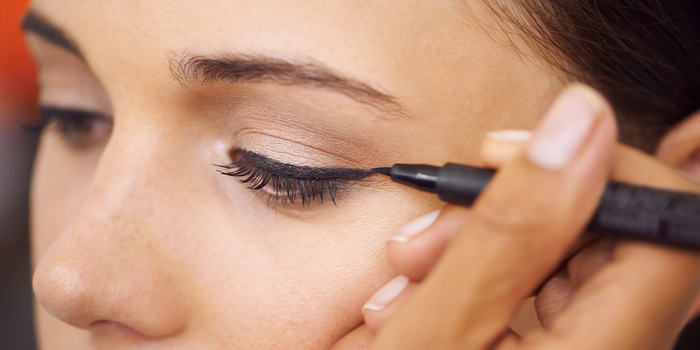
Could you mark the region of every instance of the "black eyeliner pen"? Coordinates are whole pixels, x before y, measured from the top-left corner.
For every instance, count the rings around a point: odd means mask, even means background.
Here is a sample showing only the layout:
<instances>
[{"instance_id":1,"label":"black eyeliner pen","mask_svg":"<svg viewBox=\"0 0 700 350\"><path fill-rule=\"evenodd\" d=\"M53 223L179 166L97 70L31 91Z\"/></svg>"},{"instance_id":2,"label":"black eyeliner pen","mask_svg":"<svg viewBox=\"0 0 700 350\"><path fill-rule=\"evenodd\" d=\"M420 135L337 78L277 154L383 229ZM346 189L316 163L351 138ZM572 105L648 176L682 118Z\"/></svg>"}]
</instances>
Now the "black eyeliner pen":
<instances>
[{"instance_id":1,"label":"black eyeliner pen","mask_svg":"<svg viewBox=\"0 0 700 350\"><path fill-rule=\"evenodd\" d=\"M605 236L638 239L660 244L685 248L700 249L700 195L626 184L618 182L609 182L606 186L600 202L585 231ZM442 167L416 164L396 164L390 168L374 168L373 171L391 177L392 181L424 191L437 194L441 200L458 205L471 206L495 173L494 170L449 163Z\"/></svg>"}]
</instances>

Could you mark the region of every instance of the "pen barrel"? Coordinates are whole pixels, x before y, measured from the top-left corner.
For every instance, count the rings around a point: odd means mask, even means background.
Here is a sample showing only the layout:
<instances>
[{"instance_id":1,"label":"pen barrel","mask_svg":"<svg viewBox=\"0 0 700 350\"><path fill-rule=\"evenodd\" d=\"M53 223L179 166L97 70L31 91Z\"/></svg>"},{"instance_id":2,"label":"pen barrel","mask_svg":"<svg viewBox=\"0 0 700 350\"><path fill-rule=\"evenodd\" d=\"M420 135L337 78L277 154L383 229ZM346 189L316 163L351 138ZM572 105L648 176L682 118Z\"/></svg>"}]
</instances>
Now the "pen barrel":
<instances>
[{"instance_id":1,"label":"pen barrel","mask_svg":"<svg viewBox=\"0 0 700 350\"><path fill-rule=\"evenodd\" d=\"M486 186L493 176L495 172L494 170L474 167L451 163L449 163L441 168L437 176L437 181L436 192L441 200L451 203L467 206L471 206L481 192Z\"/></svg>"},{"instance_id":2,"label":"pen barrel","mask_svg":"<svg viewBox=\"0 0 700 350\"><path fill-rule=\"evenodd\" d=\"M600 202L587 228L588 232L614 237L630 238L689 248L700 248L700 196L688 193L681 193L653 188L625 184L617 182L610 182L606 186Z\"/></svg>"}]
</instances>

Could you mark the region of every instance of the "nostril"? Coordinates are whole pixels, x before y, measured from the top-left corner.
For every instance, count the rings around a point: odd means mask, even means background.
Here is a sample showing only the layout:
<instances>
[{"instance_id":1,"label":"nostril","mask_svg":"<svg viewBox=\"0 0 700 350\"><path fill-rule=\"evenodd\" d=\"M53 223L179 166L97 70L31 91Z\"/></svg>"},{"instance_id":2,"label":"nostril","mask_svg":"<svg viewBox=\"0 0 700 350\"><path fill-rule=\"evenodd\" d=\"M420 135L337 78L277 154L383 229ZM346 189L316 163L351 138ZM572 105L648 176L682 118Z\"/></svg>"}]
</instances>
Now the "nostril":
<instances>
[{"instance_id":1,"label":"nostril","mask_svg":"<svg viewBox=\"0 0 700 350\"><path fill-rule=\"evenodd\" d=\"M129 338L133 342L145 341L152 338L126 325L119 322L106 320L98 320L89 325L90 330L99 335L109 337L118 337L122 339Z\"/></svg>"}]
</instances>

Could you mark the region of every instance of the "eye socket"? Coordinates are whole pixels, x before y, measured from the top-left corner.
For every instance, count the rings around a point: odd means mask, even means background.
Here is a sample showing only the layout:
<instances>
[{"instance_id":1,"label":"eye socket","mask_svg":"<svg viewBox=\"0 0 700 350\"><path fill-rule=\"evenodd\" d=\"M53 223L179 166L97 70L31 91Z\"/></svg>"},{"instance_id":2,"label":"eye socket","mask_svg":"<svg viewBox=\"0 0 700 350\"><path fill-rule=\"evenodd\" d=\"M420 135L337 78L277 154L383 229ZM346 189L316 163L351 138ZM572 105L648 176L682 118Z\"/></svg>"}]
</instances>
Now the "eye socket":
<instances>
[{"instance_id":1,"label":"eye socket","mask_svg":"<svg viewBox=\"0 0 700 350\"><path fill-rule=\"evenodd\" d=\"M56 131L72 147L78 149L86 148L107 138L110 136L113 124L109 118L102 114L94 112L68 108L62 108L50 106L42 106L40 109L40 119L37 124L33 129L38 131L49 130Z\"/></svg>"},{"instance_id":2,"label":"eye socket","mask_svg":"<svg viewBox=\"0 0 700 350\"><path fill-rule=\"evenodd\" d=\"M298 166L282 163L267 157L248 151L239 149L232 152L234 161L229 165L219 165L219 172L225 175L234 177L253 190L260 191L268 195L268 204L274 207L279 203L286 205L300 202L304 206L316 201L322 203L329 198L334 205L339 191L345 189L351 182L360 180L372 175L372 171L358 169L340 168L317 168L305 166Z\"/></svg>"}]
</instances>

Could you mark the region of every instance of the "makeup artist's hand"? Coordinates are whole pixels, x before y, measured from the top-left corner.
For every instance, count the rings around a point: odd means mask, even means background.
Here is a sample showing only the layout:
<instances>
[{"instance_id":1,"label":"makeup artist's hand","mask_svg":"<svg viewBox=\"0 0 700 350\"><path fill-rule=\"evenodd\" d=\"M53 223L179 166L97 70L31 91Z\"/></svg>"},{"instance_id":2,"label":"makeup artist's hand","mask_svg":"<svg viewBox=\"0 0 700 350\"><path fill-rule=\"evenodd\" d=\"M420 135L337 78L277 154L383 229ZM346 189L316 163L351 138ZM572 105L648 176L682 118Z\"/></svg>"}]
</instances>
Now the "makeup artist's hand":
<instances>
[{"instance_id":1,"label":"makeup artist's hand","mask_svg":"<svg viewBox=\"0 0 700 350\"><path fill-rule=\"evenodd\" d=\"M597 202L604 184L611 177L617 180L679 190L700 192L698 186L664 165L641 153L615 144L615 125L610 108L599 96L587 89L577 87L558 100L525 152L516 147L509 153L502 150L491 155L485 146L486 163L502 168L472 210L448 204L434 223L436 213L406 227L387 245L390 260L399 273L422 283L421 287L403 277L397 278L371 299L365 312L366 325L375 332L381 328L376 348L418 349L514 347L606 349L657 349L670 347L700 286L700 258L698 254L635 242L616 242L600 239L571 251ZM538 297L538 310L546 330L528 333L522 340L509 332L508 327L520 303L545 282ZM592 124L583 113L587 109L593 112Z\"/></svg>"}]
</instances>

